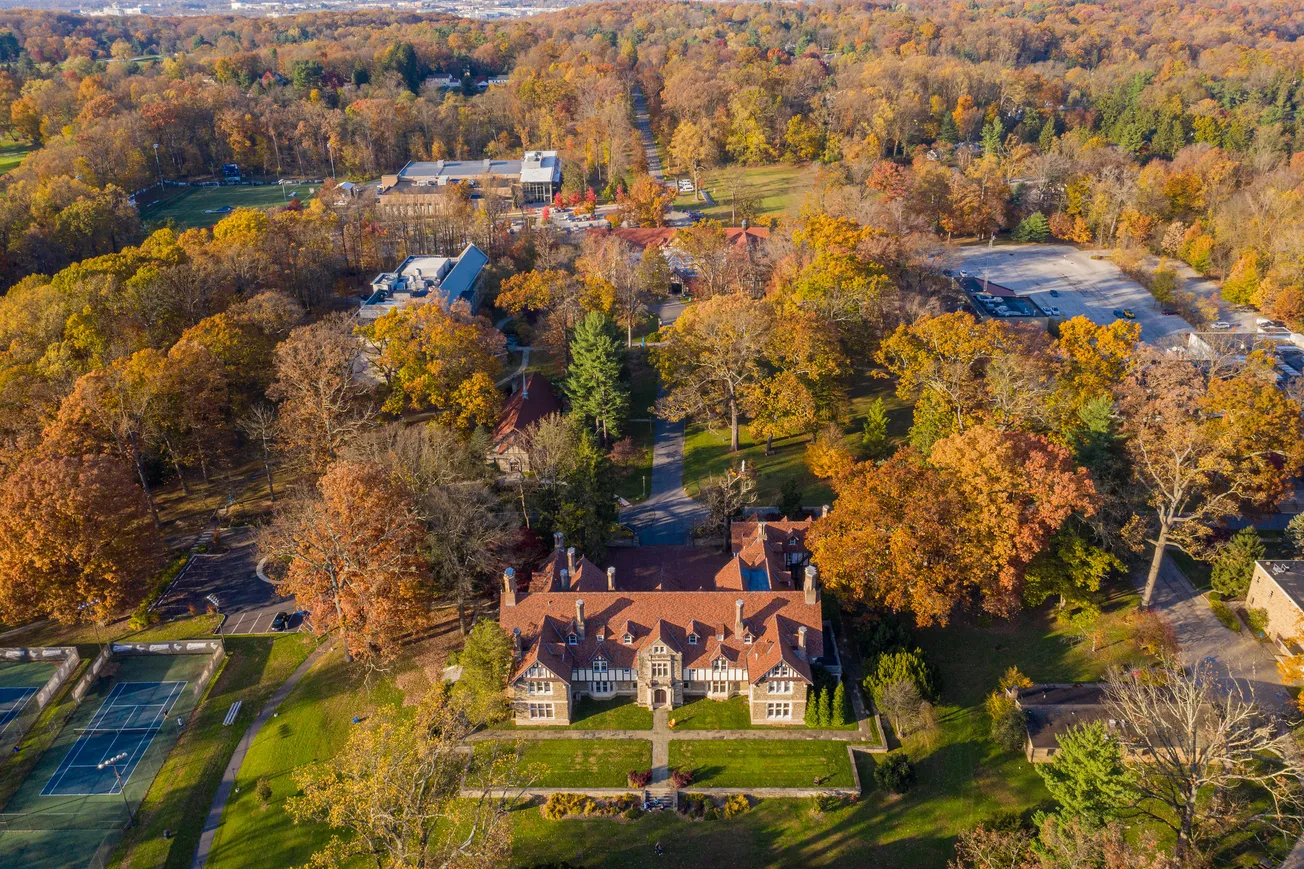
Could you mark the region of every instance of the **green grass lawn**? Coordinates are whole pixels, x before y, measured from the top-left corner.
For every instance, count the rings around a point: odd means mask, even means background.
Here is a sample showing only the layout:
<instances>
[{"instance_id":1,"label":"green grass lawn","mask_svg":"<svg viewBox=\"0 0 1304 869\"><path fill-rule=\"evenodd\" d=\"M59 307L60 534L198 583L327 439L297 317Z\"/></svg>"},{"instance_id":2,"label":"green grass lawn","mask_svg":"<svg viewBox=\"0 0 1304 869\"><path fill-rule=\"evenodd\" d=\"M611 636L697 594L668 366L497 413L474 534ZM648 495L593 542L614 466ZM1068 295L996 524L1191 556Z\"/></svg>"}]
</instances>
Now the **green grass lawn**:
<instances>
[{"instance_id":1,"label":"green grass lawn","mask_svg":"<svg viewBox=\"0 0 1304 869\"><path fill-rule=\"evenodd\" d=\"M766 455L764 442L753 439L745 425L740 432L740 450L736 453L729 453L729 434L727 429L712 431L700 425L691 425L686 431L684 473L685 487L690 495L696 497L702 484L712 477L722 475L729 467L737 467L743 461L758 474L755 504L763 506L777 505L784 482L794 479L802 493L802 503L808 507L832 502L833 492L827 481L816 479L805 463L806 449L812 436L805 434L776 441L772 455ZM894 385L889 380L873 378L858 371L849 384L845 445L855 455L859 455L865 417L871 403L881 396L889 415L889 439L894 443L902 442L909 428L912 415L911 407L896 397Z\"/></svg>"},{"instance_id":2,"label":"green grass lawn","mask_svg":"<svg viewBox=\"0 0 1304 869\"><path fill-rule=\"evenodd\" d=\"M229 658L189 728L172 751L140 809L137 826L127 832L110 865L125 868L132 867L188 867L192 861L204 821L226 765L238 741L273 692L307 656L316 643L308 634L276 637L236 637L225 640ZM223 726L223 721L232 703L242 701L241 711L232 726ZM162 830L171 829L173 838L163 839Z\"/></svg>"},{"instance_id":3,"label":"green grass lawn","mask_svg":"<svg viewBox=\"0 0 1304 869\"><path fill-rule=\"evenodd\" d=\"M168 187L161 199L141 205L140 212L143 221L162 222L171 217L179 228L209 227L221 220L227 214L206 212L228 206L234 208L245 207L266 209L285 205L292 192L305 201L317 191L318 185L271 185L252 186L190 187Z\"/></svg>"},{"instance_id":4,"label":"green grass lawn","mask_svg":"<svg viewBox=\"0 0 1304 869\"><path fill-rule=\"evenodd\" d=\"M793 722L787 725L754 725L751 721L747 698L740 695L724 701L720 701L703 697L691 700L671 711L670 715L676 722L674 730L738 730L807 729L803 722ZM857 725L853 722L837 728L831 727L825 729L855 730Z\"/></svg>"},{"instance_id":5,"label":"green grass lawn","mask_svg":"<svg viewBox=\"0 0 1304 869\"><path fill-rule=\"evenodd\" d=\"M759 200L759 212L761 216L778 215L794 210L800 204L802 195L809 189L809 181L814 172L813 167L793 165L771 165L755 167L742 167L707 170L700 177L702 188L709 191L716 204L709 206L693 194L682 194L675 200L674 207L683 210L696 210L704 212L707 218L731 222L731 190L729 184L731 174L741 171L745 177L744 186L749 197Z\"/></svg>"},{"instance_id":6,"label":"green grass lawn","mask_svg":"<svg viewBox=\"0 0 1304 869\"><path fill-rule=\"evenodd\" d=\"M651 765L651 740L604 740L552 739L521 741L518 746L519 771L523 780L537 787L578 788L626 788L629 772L648 770ZM491 750L491 743L477 743L475 751L477 756L483 756ZM468 785L476 781L475 764L467 777Z\"/></svg>"},{"instance_id":7,"label":"green grass lawn","mask_svg":"<svg viewBox=\"0 0 1304 869\"><path fill-rule=\"evenodd\" d=\"M35 149L30 145L10 140L0 140L0 176L5 174L19 166L26 155Z\"/></svg>"},{"instance_id":8,"label":"green grass lawn","mask_svg":"<svg viewBox=\"0 0 1304 869\"><path fill-rule=\"evenodd\" d=\"M1170 547L1166 553L1174 562L1178 568L1198 590L1207 591L1212 588L1211 582L1212 564L1208 562L1197 560L1184 551Z\"/></svg>"},{"instance_id":9,"label":"green grass lawn","mask_svg":"<svg viewBox=\"0 0 1304 869\"><path fill-rule=\"evenodd\" d=\"M625 696L602 700L586 697L580 699L572 711L572 723L568 725L517 725L513 720L497 726L510 729L532 730L541 729L602 730L650 730L652 726L652 711L636 704L633 698Z\"/></svg>"},{"instance_id":10,"label":"green grass lawn","mask_svg":"<svg viewBox=\"0 0 1304 869\"><path fill-rule=\"evenodd\" d=\"M821 740L671 740L668 764L673 768L688 768L694 771L693 787L815 787L815 777L820 778L820 786L851 788L854 784L846 743Z\"/></svg>"},{"instance_id":11,"label":"green grass lawn","mask_svg":"<svg viewBox=\"0 0 1304 869\"><path fill-rule=\"evenodd\" d=\"M295 824L284 808L285 799L298 791L292 776L296 768L332 758L344 746L355 716L364 718L380 704L398 704L403 698L391 674L380 675L345 661L342 651L337 649L324 656L285 699L276 718L261 730L244 760L236 792L227 807L208 862L209 869L234 869L238 867L295 866L305 864L313 852L329 839L329 828L319 823ZM272 797L266 806L257 799L255 785L259 779L266 779L272 789Z\"/></svg>"}]
</instances>

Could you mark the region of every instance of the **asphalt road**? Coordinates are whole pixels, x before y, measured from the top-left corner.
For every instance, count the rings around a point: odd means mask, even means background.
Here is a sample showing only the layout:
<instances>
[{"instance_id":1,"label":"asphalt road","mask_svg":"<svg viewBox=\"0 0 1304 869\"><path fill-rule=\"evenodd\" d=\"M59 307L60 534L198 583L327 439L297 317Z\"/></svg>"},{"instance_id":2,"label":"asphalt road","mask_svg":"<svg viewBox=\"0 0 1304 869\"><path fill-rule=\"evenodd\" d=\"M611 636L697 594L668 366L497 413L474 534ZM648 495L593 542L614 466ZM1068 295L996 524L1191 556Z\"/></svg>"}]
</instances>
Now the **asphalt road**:
<instances>
[{"instance_id":1,"label":"asphalt road","mask_svg":"<svg viewBox=\"0 0 1304 869\"><path fill-rule=\"evenodd\" d=\"M1161 314L1159 305L1144 287L1129 278L1107 259L1093 260L1090 254L1068 245L1035 244L993 247L969 246L959 248L960 269L979 280L986 279L1033 299L1043 310L1058 306L1064 319L1084 315L1097 324L1104 325L1118 319L1113 312L1120 309L1131 309L1142 328L1141 339L1153 345L1166 346L1180 340L1183 334L1193 331L1191 325L1178 316Z\"/></svg>"}]
</instances>

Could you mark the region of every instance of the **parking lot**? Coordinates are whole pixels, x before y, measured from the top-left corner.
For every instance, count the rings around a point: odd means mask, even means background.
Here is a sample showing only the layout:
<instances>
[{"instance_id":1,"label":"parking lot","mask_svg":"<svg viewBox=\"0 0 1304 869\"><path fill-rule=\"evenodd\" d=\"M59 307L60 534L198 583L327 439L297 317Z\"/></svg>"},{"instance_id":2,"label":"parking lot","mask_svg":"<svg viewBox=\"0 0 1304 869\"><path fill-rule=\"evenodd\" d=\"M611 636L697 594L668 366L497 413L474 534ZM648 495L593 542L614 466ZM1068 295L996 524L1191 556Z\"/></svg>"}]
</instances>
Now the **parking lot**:
<instances>
[{"instance_id":1,"label":"parking lot","mask_svg":"<svg viewBox=\"0 0 1304 869\"><path fill-rule=\"evenodd\" d=\"M164 619L205 612L216 599L216 611L225 616L218 633L222 635L272 633L272 622L279 611L292 614L287 630L298 630L303 620L295 614L297 607L292 597L281 597L274 585L260 578L256 568L260 559L251 528L224 530L215 551L195 555L189 565L160 601L158 611Z\"/></svg>"},{"instance_id":2,"label":"parking lot","mask_svg":"<svg viewBox=\"0 0 1304 869\"><path fill-rule=\"evenodd\" d=\"M1064 320L1083 314L1097 324L1105 325L1116 320L1114 310L1129 309L1142 328L1141 339L1150 344L1168 346L1182 333L1192 331L1192 326L1179 316L1162 314L1158 304L1145 288L1130 279L1107 259L1093 260L1090 255L1071 246L1035 244L994 247L976 246L961 247L958 251L961 261L958 268L980 280L986 279L1033 299L1043 310L1058 306Z\"/></svg>"}]
</instances>

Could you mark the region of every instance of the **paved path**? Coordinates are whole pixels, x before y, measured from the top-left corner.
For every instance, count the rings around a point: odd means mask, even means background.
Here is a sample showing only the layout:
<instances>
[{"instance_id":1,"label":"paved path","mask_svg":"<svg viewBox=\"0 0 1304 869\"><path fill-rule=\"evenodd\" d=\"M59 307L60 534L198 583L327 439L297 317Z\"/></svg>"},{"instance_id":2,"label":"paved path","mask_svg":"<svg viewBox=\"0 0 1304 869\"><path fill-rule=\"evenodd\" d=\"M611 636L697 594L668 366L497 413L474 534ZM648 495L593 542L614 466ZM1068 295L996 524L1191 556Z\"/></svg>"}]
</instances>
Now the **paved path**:
<instances>
[{"instance_id":1,"label":"paved path","mask_svg":"<svg viewBox=\"0 0 1304 869\"><path fill-rule=\"evenodd\" d=\"M324 643L312 652L274 693L243 735L228 763L204 824L192 869L203 869L209 856L227 803L235 785L238 772L245 756L255 737L293 688L329 648L330 643Z\"/></svg>"},{"instance_id":2,"label":"paved path","mask_svg":"<svg viewBox=\"0 0 1304 869\"><path fill-rule=\"evenodd\" d=\"M689 533L704 521L707 515L706 507L690 498L683 487L684 425L657 418L654 428L653 460L649 498L621 511L621 521L634 529L639 545L681 545L689 543Z\"/></svg>"},{"instance_id":3,"label":"paved path","mask_svg":"<svg viewBox=\"0 0 1304 869\"><path fill-rule=\"evenodd\" d=\"M496 385L501 387L524 373L529 363L530 353L533 347L521 347L522 356L520 364L516 370L498 381Z\"/></svg>"},{"instance_id":4,"label":"paved path","mask_svg":"<svg viewBox=\"0 0 1304 869\"><path fill-rule=\"evenodd\" d=\"M1221 679L1232 680L1253 695L1257 702L1270 709L1281 709L1289 700L1289 694L1281 684L1271 647L1255 640L1246 632L1236 633L1223 626L1214 615L1207 602L1177 567L1169 556L1164 557L1151 604L1167 617L1175 629L1181 649L1181 663L1188 666L1206 662L1213 666ZM1143 589L1145 580L1144 571L1133 574L1134 584Z\"/></svg>"},{"instance_id":5,"label":"paved path","mask_svg":"<svg viewBox=\"0 0 1304 869\"><path fill-rule=\"evenodd\" d=\"M649 787L664 786L669 778L669 769L668 764L670 732L668 721L669 716L666 708L660 707L653 711L652 747L651 758L651 779Z\"/></svg>"},{"instance_id":6,"label":"paved path","mask_svg":"<svg viewBox=\"0 0 1304 869\"><path fill-rule=\"evenodd\" d=\"M659 153L651 127L650 118L645 98L641 88L636 87L633 92L634 120L642 141L648 167L648 173L655 179L659 181L665 181Z\"/></svg>"},{"instance_id":7,"label":"paved path","mask_svg":"<svg viewBox=\"0 0 1304 869\"><path fill-rule=\"evenodd\" d=\"M862 721L860 730L835 730L795 728L778 729L760 728L745 730L672 730L668 724L669 713L664 709L656 709L654 713L654 724L651 730L586 730L521 728L514 730L487 730L478 732L467 738L467 742L506 740L542 741L551 740L651 740L654 744L654 766L656 754L655 743L676 740L733 740L802 741L824 740L853 742L863 740L881 744L881 738L875 734L874 720Z\"/></svg>"}]
</instances>

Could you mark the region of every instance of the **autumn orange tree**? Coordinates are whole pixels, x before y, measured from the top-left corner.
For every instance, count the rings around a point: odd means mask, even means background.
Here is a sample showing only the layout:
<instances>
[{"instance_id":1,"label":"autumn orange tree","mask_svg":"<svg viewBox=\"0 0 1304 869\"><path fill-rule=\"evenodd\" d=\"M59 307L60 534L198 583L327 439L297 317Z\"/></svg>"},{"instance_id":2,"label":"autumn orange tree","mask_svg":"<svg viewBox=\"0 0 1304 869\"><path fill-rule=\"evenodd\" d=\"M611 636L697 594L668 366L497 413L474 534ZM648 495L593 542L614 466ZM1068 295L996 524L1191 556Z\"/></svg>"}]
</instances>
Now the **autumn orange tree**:
<instances>
[{"instance_id":1,"label":"autumn orange tree","mask_svg":"<svg viewBox=\"0 0 1304 869\"><path fill-rule=\"evenodd\" d=\"M288 560L288 571L282 587L310 612L313 627L320 634L338 634L351 656L364 660L388 660L396 654L401 635L428 620L432 589L426 563L419 552L426 533L409 495L380 464L339 460L331 464L314 489L281 506L274 521L261 536L261 550Z\"/></svg>"},{"instance_id":2,"label":"autumn orange tree","mask_svg":"<svg viewBox=\"0 0 1304 869\"><path fill-rule=\"evenodd\" d=\"M810 533L810 548L831 590L853 599L913 613L921 624L946 623L953 609L972 600L988 611L1007 616L1018 610L1027 567L1072 513L1090 514L1095 509L1095 488L1086 472L1074 467L1070 452L1040 436L977 426L938 441L928 459L905 447L884 464L862 463L836 482L838 496L829 515L817 520Z\"/></svg>"},{"instance_id":3,"label":"autumn orange tree","mask_svg":"<svg viewBox=\"0 0 1304 869\"><path fill-rule=\"evenodd\" d=\"M1246 507L1269 508L1287 495L1287 482L1304 468L1304 434L1301 430L1300 405L1277 387L1271 357L1253 353L1245 364L1229 372L1176 355L1147 350L1135 355L1127 377L1117 390L1125 443L1134 479L1148 507L1155 544L1141 604L1150 605L1165 549L1171 543L1195 552L1202 552L1214 523Z\"/></svg>"},{"instance_id":4,"label":"autumn orange tree","mask_svg":"<svg viewBox=\"0 0 1304 869\"><path fill-rule=\"evenodd\" d=\"M617 214L620 221L639 227L657 227L664 226L666 212L676 197L677 193L649 175L645 174L637 178L626 193L617 196Z\"/></svg>"},{"instance_id":5,"label":"autumn orange tree","mask_svg":"<svg viewBox=\"0 0 1304 869\"><path fill-rule=\"evenodd\" d=\"M505 353L504 337L485 318L472 316L464 302L459 302L446 309L440 304L419 305L391 311L359 331L379 352L376 364L389 378L391 392L383 407L393 413L406 408L435 410L441 422L467 430L478 424L493 425L502 401L495 383L501 371L501 358Z\"/></svg>"},{"instance_id":6,"label":"autumn orange tree","mask_svg":"<svg viewBox=\"0 0 1304 869\"><path fill-rule=\"evenodd\" d=\"M153 524L147 499L134 482L130 463L112 455L61 455L48 448L23 451L14 450L0 455L0 616L12 624L47 614L69 624L88 618L102 621L137 599L163 562L164 546Z\"/></svg>"}]
</instances>

